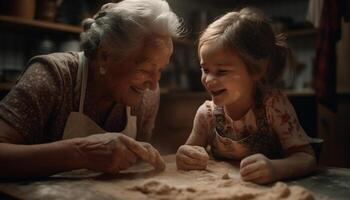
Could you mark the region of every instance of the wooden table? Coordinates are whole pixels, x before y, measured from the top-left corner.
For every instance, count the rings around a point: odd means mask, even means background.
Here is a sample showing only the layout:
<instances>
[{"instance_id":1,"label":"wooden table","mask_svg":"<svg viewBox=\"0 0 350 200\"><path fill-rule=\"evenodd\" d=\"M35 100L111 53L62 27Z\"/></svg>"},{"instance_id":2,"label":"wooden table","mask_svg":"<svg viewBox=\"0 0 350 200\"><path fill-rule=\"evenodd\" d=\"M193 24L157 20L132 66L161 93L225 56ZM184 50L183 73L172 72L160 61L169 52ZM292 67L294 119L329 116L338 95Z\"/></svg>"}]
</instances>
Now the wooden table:
<instances>
[{"instance_id":1,"label":"wooden table","mask_svg":"<svg viewBox=\"0 0 350 200\"><path fill-rule=\"evenodd\" d=\"M214 190L224 189L232 184L237 184L233 180L248 187L253 190L258 187L263 187L269 189L274 186L262 186L240 181L238 166L234 163L221 162L210 160L207 170L203 171L194 171L188 172L176 170L174 155L165 156L167 167L164 172L156 172L147 164L141 163L130 169L115 175L109 175L81 170L58 174L51 177L33 180L27 180L12 182L0 182L0 199L71 199L97 199L101 200L110 199L175 199L184 199L186 193L188 199L200 199L204 197L208 199L213 199L214 195ZM350 199L350 169L334 168L324 168L318 170L312 175L294 180L290 180L286 182L289 186L297 185L302 186L311 191L316 199ZM210 188L206 190L200 190L205 185ZM171 193L172 197L168 197Z\"/></svg>"}]
</instances>

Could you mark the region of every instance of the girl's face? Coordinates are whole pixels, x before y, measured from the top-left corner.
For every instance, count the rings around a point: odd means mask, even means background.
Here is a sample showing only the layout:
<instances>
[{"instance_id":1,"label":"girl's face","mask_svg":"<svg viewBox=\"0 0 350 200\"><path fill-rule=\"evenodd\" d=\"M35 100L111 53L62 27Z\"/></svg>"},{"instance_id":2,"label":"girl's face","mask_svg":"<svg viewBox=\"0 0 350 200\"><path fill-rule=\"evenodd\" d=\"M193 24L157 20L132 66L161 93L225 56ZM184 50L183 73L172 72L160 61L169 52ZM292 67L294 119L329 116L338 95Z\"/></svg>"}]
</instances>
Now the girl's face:
<instances>
[{"instance_id":1,"label":"girl's face","mask_svg":"<svg viewBox=\"0 0 350 200\"><path fill-rule=\"evenodd\" d=\"M213 100L216 105L225 106L233 105L238 102L247 100L251 100L254 87L254 78L248 73L246 64L244 62L236 52L229 51L222 48L212 43L207 42L201 47L199 52L200 62L202 70L202 76L201 80L206 89L211 95Z\"/></svg>"},{"instance_id":2,"label":"girl's face","mask_svg":"<svg viewBox=\"0 0 350 200\"><path fill-rule=\"evenodd\" d=\"M105 81L106 87L113 99L126 105L133 106L138 104L142 98L143 94L146 89L156 90L158 87L158 82L160 78L161 72L169 62L173 49L170 36L169 38L154 39L146 43L146 44L139 52L122 62L117 64L112 60L108 63L110 71L107 71Z\"/></svg>"}]
</instances>

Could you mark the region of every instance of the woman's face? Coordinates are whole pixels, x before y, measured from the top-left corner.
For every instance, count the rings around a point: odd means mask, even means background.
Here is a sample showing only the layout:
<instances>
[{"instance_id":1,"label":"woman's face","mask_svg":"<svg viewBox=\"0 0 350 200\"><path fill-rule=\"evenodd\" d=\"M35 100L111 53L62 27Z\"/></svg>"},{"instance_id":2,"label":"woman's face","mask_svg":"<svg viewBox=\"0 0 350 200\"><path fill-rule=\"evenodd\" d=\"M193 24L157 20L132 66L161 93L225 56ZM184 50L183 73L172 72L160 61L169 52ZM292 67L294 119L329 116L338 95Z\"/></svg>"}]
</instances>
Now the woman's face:
<instances>
[{"instance_id":1,"label":"woman's face","mask_svg":"<svg viewBox=\"0 0 350 200\"><path fill-rule=\"evenodd\" d=\"M213 100L216 105L226 106L233 105L240 101L245 101L250 99L254 85L254 80L252 76L248 73L246 64L244 62L237 53L230 51L224 49L215 45L216 44L205 43L200 49L199 54L200 58L200 62L202 70L202 83L210 94Z\"/></svg>"},{"instance_id":2,"label":"woman's face","mask_svg":"<svg viewBox=\"0 0 350 200\"><path fill-rule=\"evenodd\" d=\"M161 76L161 72L169 62L173 49L171 38L155 38L146 41L144 47L124 61L120 63L118 63L112 59L108 62L108 70L105 76L107 90L109 91L113 99L126 105L133 106L139 103L146 89L156 90L158 87L158 82Z\"/></svg>"}]
</instances>

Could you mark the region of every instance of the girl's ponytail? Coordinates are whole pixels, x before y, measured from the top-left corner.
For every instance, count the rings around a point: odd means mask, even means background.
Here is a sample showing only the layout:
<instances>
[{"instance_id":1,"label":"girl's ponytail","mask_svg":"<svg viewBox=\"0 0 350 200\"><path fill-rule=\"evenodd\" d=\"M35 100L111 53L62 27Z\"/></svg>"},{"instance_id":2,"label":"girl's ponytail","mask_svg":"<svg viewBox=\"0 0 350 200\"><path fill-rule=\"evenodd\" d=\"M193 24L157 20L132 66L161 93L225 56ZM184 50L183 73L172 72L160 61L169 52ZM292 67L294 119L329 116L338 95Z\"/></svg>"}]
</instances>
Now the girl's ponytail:
<instances>
[{"instance_id":1,"label":"girl's ponytail","mask_svg":"<svg viewBox=\"0 0 350 200\"><path fill-rule=\"evenodd\" d=\"M282 78L282 75L287 66L293 66L287 62L292 61L291 56L292 56L290 48L287 46L286 42L286 38L284 34L278 34L277 36L276 34L275 48L274 46L272 53L271 51L270 64L268 67L266 74L266 80L267 84L272 85L273 85Z\"/></svg>"}]
</instances>

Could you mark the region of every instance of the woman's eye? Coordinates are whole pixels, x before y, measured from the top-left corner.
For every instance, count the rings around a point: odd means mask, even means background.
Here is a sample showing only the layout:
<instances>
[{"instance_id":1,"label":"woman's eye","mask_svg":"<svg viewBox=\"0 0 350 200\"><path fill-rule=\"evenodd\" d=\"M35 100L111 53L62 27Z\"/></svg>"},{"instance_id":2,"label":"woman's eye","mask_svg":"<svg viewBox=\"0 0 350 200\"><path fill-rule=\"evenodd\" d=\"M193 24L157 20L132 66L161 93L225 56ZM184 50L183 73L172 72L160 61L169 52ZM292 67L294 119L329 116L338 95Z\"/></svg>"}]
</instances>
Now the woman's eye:
<instances>
[{"instance_id":1,"label":"woman's eye","mask_svg":"<svg viewBox=\"0 0 350 200\"><path fill-rule=\"evenodd\" d=\"M202 72L206 74L209 72L207 69L201 68Z\"/></svg>"},{"instance_id":2,"label":"woman's eye","mask_svg":"<svg viewBox=\"0 0 350 200\"><path fill-rule=\"evenodd\" d=\"M138 69L138 72L146 74L147 72L148 74L148 71L143 69Z\"/></svg>"}]
</instances>

